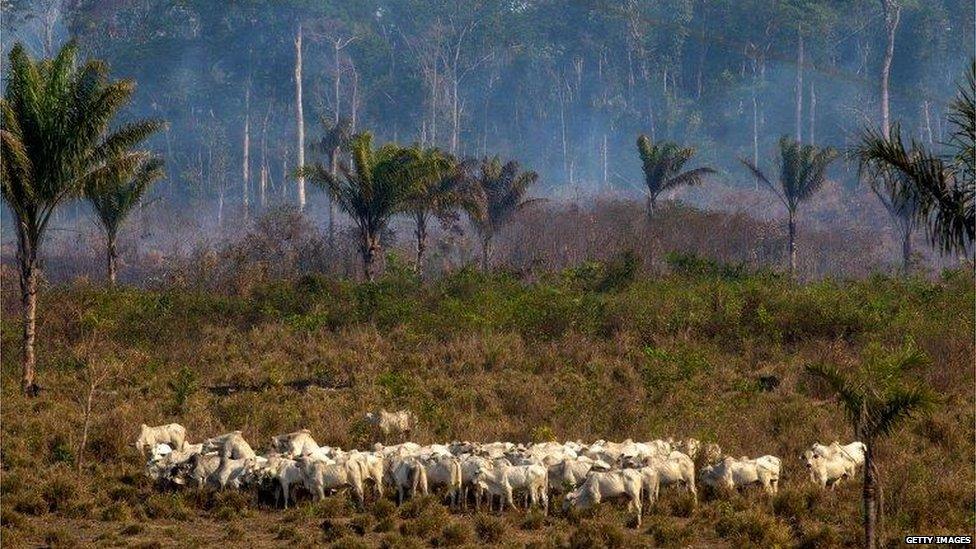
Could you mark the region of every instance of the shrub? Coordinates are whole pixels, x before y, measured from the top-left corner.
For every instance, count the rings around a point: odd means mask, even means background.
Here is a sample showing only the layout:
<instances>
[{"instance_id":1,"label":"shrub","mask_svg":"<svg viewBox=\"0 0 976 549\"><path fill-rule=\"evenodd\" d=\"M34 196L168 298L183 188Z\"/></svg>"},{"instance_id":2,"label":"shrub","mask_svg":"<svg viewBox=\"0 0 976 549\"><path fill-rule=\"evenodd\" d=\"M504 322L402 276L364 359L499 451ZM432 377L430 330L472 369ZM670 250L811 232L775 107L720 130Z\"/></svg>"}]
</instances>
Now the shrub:
<instances>
[{"instance_id":1,"label":"shrub","mask_svg":"<svg viewBox=\"0 0 976 549\"><path fill-rule=\"evenodd\" d=\"M41 490L41 496L48 506L48 510L52 512L64 512L69 509L75 504L79 494L78 484L70 474L66 472L60 472L52 475L43 486Z\"/></svg>"},{"instance_id":2,"label":"shrub","mask_svg":"<svg viewBox=\"0 0 976 549\"><path fill-rule=\"evenodd\" d=\"M332 519L327 518L321 523L319 527L322 532L323 540L327 542L331 542L351 534L351 531L347 525Z\"/></svg>"},{"instance_id":3,"label":"shrub","mask_svg":"<svg viewBox=\"0 0 976 549\"><path fill-rule=\"evenodd\" d=\"M443 506L437 503L425 505L412 519L403 522L400 526L400 533L405 536L410 536L427 539L439 532L443 524L449 520L449 513Z\"/></svg>"},{"instance_id":4,"label":"shrub","mask_svg":"<svg viewBox=\"0 0 976 549\"><path fill-rule=\"evenodd\" d=\"M11 506L14 511L27 515L38 516L48 512L50 506L40 495L28 493L16 497L4 496L4 506Z\"/></svg>"},{"instance_id":5,"label":"shrub","mask_svg":"<svg viewBox=\"0 0 976 549\"><path fill-rule=\"evenodd\" d=\"M337 541L331 545L332 549L370 549L371 546L359 538L352 536L347 536Z\"/></svg>"},{"instance_id":6,"label":"shrub","mask_svg":"<svg viewBox=\"0 0 976 549\"><path fill-rule=\"evenodd\" d=\"M350 521L349 525L353 532L361 536L364 535L370 531L375 521L372 515L366 514L359 514Z\"/></svg>"},{"instance_id":7,"label":"shrub","mask_svg":"<svg viewBox=\"0 0 976 549\"><path fill-rule=\"evenodd\" d=\"M216 492L213 499L213 510L222 516L222 520L228 520L239 517L244 517L248 515L251 502L251 493L234 490L225 490Z\"/></svg>"},{"instance_id":8,"label":"shrub","mask_svg":"<svg viewBox=\"0 0 976 549\"><path fill-rule=\"evenodd\" d=\"M336 496L328 497L315 503L312 508L316 517L321 518L335 518L348 516L352 509L351 502L342 494Z\"/></svg>"},{"instance_id":9,"label":"shrub","mask_svg":"<svg viewBox=\"0 0 976 549\"><path fill-rule=\"evenodd\" d=\"M184 503L182 494L176 493L154 493L149 496L143 506L144 511L149 518L158 519L166 519L185 520L189 515Z\"/></svg>"},{"instance_id":10,"label":"shrub","mask_svg":"<svg viewBox=\"0 0 976 549\"><path fill-rule=\"evenodd\" d=\"M47 531L44 536L45 543L53 549L62 548L71 548L78 547L79 545L77 538L71 531L65 528L56 528Z\"/></svg>"},{"instance_id":11,"label":"shrub","mask_svg":"<svg viewBox=\"0 0 976 549\"><path fill-rule=\"evenodd\" d=\"M663 517L649 517L648 522L647 533L651 538L656 546L680 546L687 545L692 533L690 529L679 525L674 520Z\"/></svg>"},{"instance_id":12,"label":"shrub","mask_svg":"<svg viewBox=\"0 0 976 549\"><path fill-rule=\"evenodd\" d=\"M505 522L500 518L484 514L477 514L474 520L474 528L477 535L480 540L487 543L496 543L502 540L506 532L507 528Z\"/></svg>"},{"instance_id":13,"label":"shrub","mask_svg":"<svg viewBox=\"0 0 976 549\"><path fill-rule=\"evenodd\" d=\"M397 508L394 503L387 499L378 499L373 505L371 511L372 515L378 520L381 520L396 514Z\"/></svg>"},{"instance_id":14,"label":"shrub","mask_svg":"<svg viewBox=\"0 0 976 549\"><path fill-rule=\"evenodd\" d=\"M199 384L198 376L195 371L186 364L177 371L172 380L168 381L168 386L172 393L174 410L178 411L182 411L188 399L198 390Z\"/></svg>"},{"instance_id":15,"label":"shrub","mask_svg":"<svg viewBox=\"0 0 976 549\"><path fill-rule=\"evenodd\" d=\"M101 518L103 521L114 522L126 522L132 518L132 511L128 504L124 501L117 501L104 508L101 514Z\"/></svg>"},{"instance_id":16,"label":"shrub","mask_svg":"<svg viewBox=\"0 0 976 549\"><path fill-rule=\"evenodd\" d=\"M619 524L612 522L585 520L574 530L569 539L569 548L574 549L615 548L626 547L625 533Z\"/></svg>"},{"instance_id":17,"label":"shrub","mask_svg":"<svg viewBox=\"0 0 976 549\"><path fill-rule=\"evenodd\" d=\"M747 541L753 544L764 546L788 546L792 540L789 527L776 519L754 509L750 509L736 513L727 513L716 522L715 531L720 536L731 541L740 543Z\"/></svg>"},{"instance_id":18,"label":"shrub","mask_svg":"<svg viewBox=\"0 0 976 549\"><path fill-rule=\"evenodd\" d=\"M4 508L5 509L0 510L0 525L11 528L21 528L24 522L24 519L22 515L16 511Z\"/></svg>"},{"instance_id":19,"label":"shrub","mask_svg":"<svg viewBox=\"0 0 976 549\"><path fill-rule=\"evenodd\" d=\"M526 530L538 530L544 528L546 524L546 516L541 512L533 509L524 516L520 524L521 529Z\"/></svg>"},{"instance_id":20,"label":"shrub","mask_svg":"<svg viewBox=\"0 0 976 549\"><path fill-rule=\"evenodd\" d=\"M395 518L391 516L388 516L381 519L379 519L374 527L374 531L379 532L389 532L393 530L396 526L396 522Z\"/></svg>"},{"instance_id":21,"label":"shrub","mask_svg":"<svg viewBox=\"0 0 976 549\"><path fill-rule=\"evenodd\" d=\"M805 524L802 528L802 533L797 547L801 549L822 549L842 546L842 540L839 532L833 526L826 524Z\"/></svg>"},{"instance_id":22,"label":"shrub","mask_svg":"<svg viewBox=\"0 0 976 549\"><path fill-rule=\"evenodd\" d=\"M414 538L406 538L398 534L392 533L384 536L380 541L379 545L380 549L424 549L428 546L423 542Z\"/></svg>"},{"instance_id":23,"label":"shrub","mask_svg":"<svg viewBox=\"0 0 976 549\"><path fill-rule=\"evenodd\" d=\"M296 527L292 525L278 527L275 537L276 540L297 542L302 542L304 537Z\"/></svg>"},{"instance_id":24,"label":"shrub","mask_svg":"<svg viewBox=\"0 0 976 549\"><path fill-rule=\"evenodd\" d=\"M133 536L138 535L144 532L144 528L141 524L137 523L132 523L120 529L120 534L124 536Z\"/></svg>"},{"instance_id":25,"label":"shrub","mask_svg":"<svg viewBox=\"0 0 976 549\"><path fill-rule=\"evenodd\" d=\"M458 521L453 521L442 528L439 541L442 546L456 546L463 545L469 542L473 536L472 528L466 523Z\"/></svg>"},{"instance_id":26,"label":"shrub","mask_svg":"<svg viewBox=\"0 0 976 549\"><path fill-rule=\"evenodd\" d=\"M822 492L813 486L801 488L787 488L779 491L772 500L772 508L775 515L782 518L787 519L796 520L808 515L822 496Z\"/></svg>"}]
</instances>

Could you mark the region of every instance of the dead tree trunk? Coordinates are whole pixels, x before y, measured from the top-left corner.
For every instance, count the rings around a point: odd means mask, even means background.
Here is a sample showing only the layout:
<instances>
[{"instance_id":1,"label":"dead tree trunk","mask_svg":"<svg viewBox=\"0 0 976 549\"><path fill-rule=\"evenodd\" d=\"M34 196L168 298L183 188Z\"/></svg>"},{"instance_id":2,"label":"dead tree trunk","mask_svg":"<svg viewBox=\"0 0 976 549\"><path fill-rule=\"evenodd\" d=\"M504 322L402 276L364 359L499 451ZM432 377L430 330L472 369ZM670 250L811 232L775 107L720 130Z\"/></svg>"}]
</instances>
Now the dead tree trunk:
<instances>
[{"instance_id":1,"label":"dead tree trunk","mask_svg":"<svg viewBox=\"0 0 976 549\"><path fill-rule=\"evenodd\" d=\"M244 128L243 151L242 184L242 200L243 212L246 220L249 214L249 196L250 174L250 135L249 112L250 85L247 86L245 96L245 115Z\"/></svg>"},{"instance_id":2,"label":"dead tree trunk","mask_svg":"<svg viewBox=\"0 0 976 549\"><path fill-rule=\"evenodd\" d=\"M304 149L304 121L302 91L302 25L298 24L295 40L295 64L294 69L296 98L295 102L297 130L296 140L297 156L297 167L305 166ZM305 179L303 175L298 175L297 178L299 209L303 210L306 202L305 189Z\"/></svg>"},{"instance_id":3,"label":"dead tree trunk","mask_svg":"<svg viewBox=\"0 0 976 549\"><path fill-rule=\"evenodd\" d=\"M881 106L882 128L883 135L887 140L890 136L889 82L894 50L894 42L896 30L900 19L900 4L895 0L881 0L882 8L885 18L886 40L886 46L882 65L881 82Z\"/></svg>"},{"instance_id":4,"label":"dead tree trunk","mask_svg":"<svg viewBox=\"0 0 976 549\"><path fill-rule=\"evenodd\" d=\"M795 130L797 142L802 142L802 122L803 88L803 69L804 47L802 32L798 28L797 68L795 92Z\"/></svg>"}]
</instances>

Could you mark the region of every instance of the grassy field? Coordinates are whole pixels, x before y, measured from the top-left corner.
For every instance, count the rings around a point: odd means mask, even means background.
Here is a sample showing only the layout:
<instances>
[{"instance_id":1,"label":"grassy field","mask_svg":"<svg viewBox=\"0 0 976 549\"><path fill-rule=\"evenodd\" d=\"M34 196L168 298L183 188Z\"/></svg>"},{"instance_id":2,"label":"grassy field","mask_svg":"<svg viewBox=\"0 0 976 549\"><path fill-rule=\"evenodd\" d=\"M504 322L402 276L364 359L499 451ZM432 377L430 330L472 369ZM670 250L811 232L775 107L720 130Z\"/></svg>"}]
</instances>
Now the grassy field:
<instances>
[{"instance_id":1,"label":"grassy field","mask_svg":"<svg viewBox=\"0 0 976 549\"><path fill-rule=\"evenodd\" d=\"M78 544L162 546L335 544L340 547L499 544L506 546L617 547L664 545L829 547L856 544L860 533L860 486L849 483L830 493L810 488L798 456L811 443L854 438L841 410L821 383L804 373L804 365L824 361L847 366L865 355L912 345L924 350L930 362L917 376L941 398L928 416L908 423L878 449L884 490L883 534L893 545L908 533L968 533L974 531L973 286L969 270L946 272L938 280L878 278L793 285L775 275L751 273L690 258L673 258L671 274L645 278L626 257L605 264L593 263L528 282L506 274L482 275L465 269L424 285L394 265L379 283L365 285L312 276L225 293L177 288L108 290L83 283L45 288L40 304L39 351L40 398L27 399L18 392L19 330L14 277L5 271L2 334L2 536L5 547ZM411 408L420 416L419 442L454 440L643 439L691 436L718 443L731 455L777 454L785 462L781 493L772 499L757 491L706 495L697 510L683 494L667 492L639 529L629 528L622 509L607 506L592 513L564 515L452 513L431 498L397 508L382 501L357 511L342 494L315 505L306 500L286 513L246 494L157 490L141 475L142 463L132 445L140 423L182 422L193 440L239 428L258 450L275 434L308 427L320 443L350 448L371 443L361 414L378 406ZM94 395L88 448L75 472L92 372L106 374Z\"/></svg>"}]
</instances>

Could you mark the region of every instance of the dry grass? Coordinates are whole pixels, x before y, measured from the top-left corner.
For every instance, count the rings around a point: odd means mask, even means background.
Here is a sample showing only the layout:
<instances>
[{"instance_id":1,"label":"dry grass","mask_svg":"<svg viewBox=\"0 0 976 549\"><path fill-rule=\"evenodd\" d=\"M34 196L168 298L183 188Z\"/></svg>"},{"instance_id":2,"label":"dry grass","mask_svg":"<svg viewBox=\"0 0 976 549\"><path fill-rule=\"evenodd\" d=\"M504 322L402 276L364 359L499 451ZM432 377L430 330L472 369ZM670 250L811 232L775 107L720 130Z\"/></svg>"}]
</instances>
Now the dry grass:
<instances>
[{"instance_id":1,"label":"dry grass","mask_svg":"<svg viewBox=\"0 0 976 549\"><path fill-rule=\"evenodd\" d=\"M921 377L943 397L929 418L909 424L879 449L885 494L885 537L893 541L910 532L967 532L973 530L973 288L967 272L951 272L938 281L876 277L852 282L823 281L795 287L772 275L735 272L716 264L683 261L667 276L651 278L609 265L591 264L525 282L508 275L483 276L465 270L422 286L402 269L369 286L312 276L217 293L177 288L107 290L82 283L45 289L41 299L39 354L42 396L29 400L18 393L18 326L8 308L2 323L2 537L9 546L93 544L192 546L247 542L250 546L329 542L344 547L514 543L543 547L733 545L822 547L856 542L859 531L859 491L853 483L824 494L808 488L797 456L810 442L852 438L843 416L823 387L803 373L804 364L824 360L849 364L870 344L897 346L911 339L933 362ZM370 442L361 414L380 405L413 408L421 418L418 441L634 438L693 436L718 442L732 455L778 454L784 460L783 492L773 499L756 492L706 497L696 510L681 493L668 491L640 529L628 528L624 510L608 506L583 516L569 516L536 517L521 511L498 516L450 512L437 501L423 500L395 510L386 503L370 503L360 512L341 495L315 505L305 500L286 513L248 494L158 490L142 477L133 443L139 423L182 422L193 439L237 428L260 449L273 434L308 427L320 443L349 448ZM114 357L123 366L98 397L81 473L74 473L82 420L82 369L91 356ZM4 300L15 301L11 278L4 273Z\"/></svg>"}]
</instances>

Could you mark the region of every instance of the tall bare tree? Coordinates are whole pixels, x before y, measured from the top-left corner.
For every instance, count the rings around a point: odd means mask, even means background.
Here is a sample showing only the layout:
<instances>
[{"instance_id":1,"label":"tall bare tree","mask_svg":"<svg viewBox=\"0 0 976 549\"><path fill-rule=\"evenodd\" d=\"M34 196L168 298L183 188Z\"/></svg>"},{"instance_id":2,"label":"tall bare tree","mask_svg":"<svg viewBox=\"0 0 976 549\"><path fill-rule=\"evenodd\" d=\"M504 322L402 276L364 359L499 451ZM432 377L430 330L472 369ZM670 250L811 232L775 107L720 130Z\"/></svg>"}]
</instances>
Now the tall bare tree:
<instances>
[{"instance_id":1,"label":"tall bare tree","mask_svg":"<svg viewBox=\"0 0 976 549\"><path fill-rule=\"evenodd\" d=\"M304 116L302 85L303 35L303 25L298 24L294 42L295 46L295 54L294 75L296 96L295 101L297 131L296 136L297 166L305 166L304 133ZM300 171L296 177L297 181L299 208L304 209L306 203L305 184L305 178Z\"/></svg>"}]
</instances>

